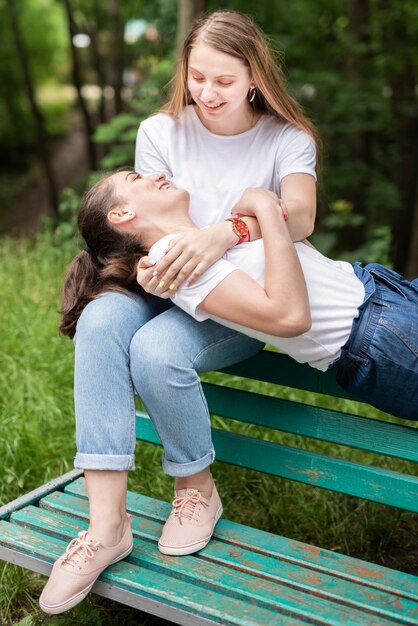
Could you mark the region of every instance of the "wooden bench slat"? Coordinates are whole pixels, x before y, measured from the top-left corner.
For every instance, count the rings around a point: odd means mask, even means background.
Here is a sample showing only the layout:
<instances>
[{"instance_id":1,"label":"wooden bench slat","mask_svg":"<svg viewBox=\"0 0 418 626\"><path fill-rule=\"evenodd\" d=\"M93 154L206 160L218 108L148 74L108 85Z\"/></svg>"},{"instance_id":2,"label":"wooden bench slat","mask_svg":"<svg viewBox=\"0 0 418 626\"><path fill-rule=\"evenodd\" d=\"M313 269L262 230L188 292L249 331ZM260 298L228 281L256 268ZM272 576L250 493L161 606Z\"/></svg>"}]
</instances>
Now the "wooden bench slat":
<instances>
[{"instance_id":1,"label":"wooden bench slat","mask_svg":"<svg viewBox=\"0 0 418 626\"><path fill-rule=\"evenodd\" d=\"M313 570L309 567L301 567L277 558L261 554L253 549L242 549L215 538L199 555L176 560L161 556L155 546L160 535L162 522L155 523L152 532L149 519L134 515L133 520L134 535L143 541L140 553L150 563L163 567L168 563L168 567L188 576L197 576L197 580L204 579L202 565L193 573L196 559L205 561L216 568L208 572L209 581L214 571L220 573L244 593L247 581L236 576L237 571L264 579L261 597L260 592L250 587L251 597L259 597L260 601L266 602L279 592L277 585L285 584L291 588L355 608L365 608L371 612L376 612L391 619L400 619L400 615L412 618L418 610L418 597L413 601L403 599L396 593L378 591L365 581L359 582L345 581L339 577ZM87 511L81 499L61 493L58 499L48 506L47 510L33 507L25 509L13 515L13 522L51 533L59 537L71 537L80 529L86 529L88 517ZM53 506L60 502L59 513L55 512ZM396 605L395 613L392 609ZM63 512L69 517L64 517Z\"/></svg>"},{"instance_id":2,"label":"wooden bench slat","mask_svg":"<svg viewBox=\"0 0 418 626\"><path fill-rule=\"evenodd\" d=\"M65 486L73 481L77 478L83 476L83 471L81 470L74 469L54 479L18 498L1 507L0 508L0 519L6 519L10 514L12 512L27 505L37 501L45 495L49 493L65 487Z\"/></svg>"},{"instance_id":3,"label":"wooden bench slat","mask_svg":"<svg viewBox=\"0 0 418 626\"><path fill-rule=\"evenodd\" d=\"M166 603L174 616L176 608L185 609L197 615L202 614L203 607L205 616L216 622L240 626L274 624L284 623L293 626L307 621L295 606L296 619L285 611L279 618L277 607L273 611L252 602L246 602L230 595L223 595L209 588L199 586L177 577L173 577L157 570L145 568L143 562L138 566L128 558L107 568L101 575L99 580L154 600L159 603ZM35 557L52 562L64 551L67 542L29 528L22 529L18 525L1 521L0 525L3 545L17 549ZM337 622L319 621L315 623L331 624L337 626ZM167 612L167 619L171 613Z\"/></svg>"},{"instance_id":4,"label":"wooden bench slat","mask_svg":"<svg viewBox=\"0 0 418 626\"><path fill-rule=\"evenodd\" d=\"M325 372L321 372L306 364L300 364L284 354L262 350L251 358L221 370L223 372L232 375L277 384L284 386L358 401L353 395L343 390L336 382L334 369Z\"/></svg>"},{"instance_id":5,"label":"wooden bench slat","mask_svg":"<svg viewBox=\"0 0 418 626\"><path fill-rule=\"evenodd\" d=\"M379 503L418 512L418 478L393 471L353 462L291 447L280 445L234 433L212 429L212 436L218 460L281 477L369 500ZM136 425L137 437L148 442L161 444L150 420L142 414L137 414Z\"/></svg>"},{"instance_id":6,"label":"wooden bench slat","mask_svg":"<svg viewBox=\"0 0 418 626\"><path fill-rule=\"evenodd\" d=\"M391 424L374 419L349 414L273 397L211 384L203 383L204 391L211 413L236 420L338 444L418 462L418 429L403 425Z\"/></svg>"},{"instance_id":7,"label":"wooden bench slat","mask_svg":"<svg viewBox=\"0 0 418 626\"><path fill-rule=\"evenodd\" d=\"M328 550L314 547L308 544L233 522L221 518L215 529L214 538L243 550L254 550L262 554L284 560L318 572L329 573L337 577L368 585L376 589L387 590L396 595L418 601L418 589L416 577L405 573L369 563ZM153 539L156 523L160 529L171 510L171 504L132 492L128 492L128 511L143 518L142 532L147 533L146 519L150 523L148 536L144 534L145 538ZM67 494L73 494L80 498L79 506L83 517L88 513L87 492L84 479L79 479L67 486L64 494L52 494L54 511L63 502L62 498ZM49 497L43 499L43 505L49 501ZM64 503L63 512L68 507Z\"/></svg>"}]
</instances>

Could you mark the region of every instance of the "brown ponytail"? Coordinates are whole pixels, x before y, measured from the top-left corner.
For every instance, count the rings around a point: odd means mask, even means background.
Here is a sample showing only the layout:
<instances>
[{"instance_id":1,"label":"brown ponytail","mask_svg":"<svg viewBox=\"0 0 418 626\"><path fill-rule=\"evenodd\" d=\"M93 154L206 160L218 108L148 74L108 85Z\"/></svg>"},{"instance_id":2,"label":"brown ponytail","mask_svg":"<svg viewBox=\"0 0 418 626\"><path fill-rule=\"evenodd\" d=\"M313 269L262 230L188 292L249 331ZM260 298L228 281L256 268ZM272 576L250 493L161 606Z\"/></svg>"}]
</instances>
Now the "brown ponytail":
<instances>
[{"instance_id":1,"label":"brown ponytail","mask_svg":"<svg viewBox=\"0 0 418 626\"><path fill-rule=\"evenodd\" d=\"M123 233L113 228L107 218L109 211L122 205L124 200L117 197L112 183L107 175L90 189L84 197L80 206L78 221L78 229L87 244L89 251L83 250L74 258L68 269L63 288L59 331L72 338L75 334L77 322L86 305L102 293L109 291L145 293L136 281L136 267L139 260L148 252L137 237L131 234Z\"/></svg>"}]
</instances>

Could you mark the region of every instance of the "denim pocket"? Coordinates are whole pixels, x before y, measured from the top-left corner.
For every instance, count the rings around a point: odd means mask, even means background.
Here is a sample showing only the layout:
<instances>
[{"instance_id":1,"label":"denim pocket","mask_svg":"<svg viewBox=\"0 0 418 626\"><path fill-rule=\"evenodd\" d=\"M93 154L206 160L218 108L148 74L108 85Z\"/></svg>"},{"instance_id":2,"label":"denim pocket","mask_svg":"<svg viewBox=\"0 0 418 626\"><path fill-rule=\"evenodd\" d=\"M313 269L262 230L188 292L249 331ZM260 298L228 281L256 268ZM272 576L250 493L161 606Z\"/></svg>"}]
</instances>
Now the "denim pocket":
<instances>
[{"instance_id":1,"label":"denim pocket","mask_svg":"<svg viewBox=\"0 0 418 626\"><path fill-rule=\"evenodd\" d=\"M399 294L404 298L407 299L407 297L402 287L401 282L404 280L402 276L393 270L376 264L365 267L369 272L375 279L377 283L383 283L389 288L395 291Z\"/></svg>"}]
</instances>

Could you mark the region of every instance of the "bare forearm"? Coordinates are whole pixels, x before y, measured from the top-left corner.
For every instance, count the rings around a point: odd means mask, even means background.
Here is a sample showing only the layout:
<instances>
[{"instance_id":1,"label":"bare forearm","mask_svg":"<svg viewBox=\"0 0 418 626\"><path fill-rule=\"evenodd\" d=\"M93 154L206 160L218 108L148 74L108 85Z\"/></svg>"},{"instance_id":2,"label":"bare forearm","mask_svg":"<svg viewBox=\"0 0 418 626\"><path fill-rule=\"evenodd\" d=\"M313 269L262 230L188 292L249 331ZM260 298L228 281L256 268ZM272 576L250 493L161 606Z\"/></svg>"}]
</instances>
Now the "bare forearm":
<instances>
[{"instance_id":1,"label":"bare forearm","mask_svg":"<svg viewBox=\"0 0 418 626\"><path fill-rule=\"evenodd\" d=\"M311 324L308 296L303 274L295 247L290 237L277 196L272 192L260 189L246 189L237 207L237 212L249 214L257 218L262 233L265 258L265 278L263 286L241 270L235 271L221 281L206 297L199 305L202 310L221 318L268 334L286 337L298 336L309 329Z\"/></svg>"},{"instance_id":2,"label":"bare forearm","mask_svg":"<svg viewBox=\"0 0 418 626\"><path fill-rule=\"evenodd\" d=\"M312 234L314 227L316 215L316 179L311 175L299 173L301 174L291 174L283 178L280 185L280 191L281 199L285 202L288 214L287 225L292 241L300 241L308 237Z\"/></svg>"},{"instance_id":3,"label":"bare forearm","mask_svg":"<svg viewBox=\"0 0 418 626\"><path fill-rule=\"evenodd\" d=\"M286 201L287 213L288 213L287 226L292 241L300 241L308 237L313 233L316 213L316 208L303 204L298 201Z\"/></svg>"},{"instance_id":4,"label":"bare forearm","mask_svg":"<svg viewBox=\"0 0 418 626\"><path fill-rule=\"evenodd\" d=\"M275 207L266 208L256 212L262 232L265 255L265 270L264 287L267 295L271 300L282 323L287 320L290 327L294 324L304 326L310 322L309 300L303 273L296 250L287 230L284 220Z\"/></svg>"},{"instance_id":5,"label":"bare forearm","mask_svg":"<svg viewBox=\"0 0 418 626\"><path fill-rule=\"evenodd\" d=\"M316 213L315 207L309 207L297 201L284 202L282 207L278 206L277 210L283 213L284 209L287 216L287 226L290 237L293 242L297 241L301 241L310 236L313 232ZM249 229L251 241L259 240L262 236L261 229L257 219L250 216L241 216L246 223Z\"/></svg>"}]
</instances>

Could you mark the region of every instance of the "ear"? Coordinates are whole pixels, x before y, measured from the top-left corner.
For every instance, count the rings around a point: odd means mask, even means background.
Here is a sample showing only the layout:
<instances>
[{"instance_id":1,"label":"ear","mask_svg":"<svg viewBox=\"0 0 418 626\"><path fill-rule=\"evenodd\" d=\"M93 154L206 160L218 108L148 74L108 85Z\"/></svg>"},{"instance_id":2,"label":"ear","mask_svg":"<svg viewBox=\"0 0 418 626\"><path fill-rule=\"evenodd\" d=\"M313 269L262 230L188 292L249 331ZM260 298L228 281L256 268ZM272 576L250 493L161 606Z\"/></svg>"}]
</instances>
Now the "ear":
<instances>
[{"instance_id":1,"label":"ear","mask_svg":"<svg viewBox=\"0 0 418 626\"><path fill-rule=\"evenodd\" d=\"M135 217L135 212L130 209L126 208L120 208L116 209L113 209L106 215L111 224L116 225L127 223L131 222Z\"/></svg>"}]
</instances>

